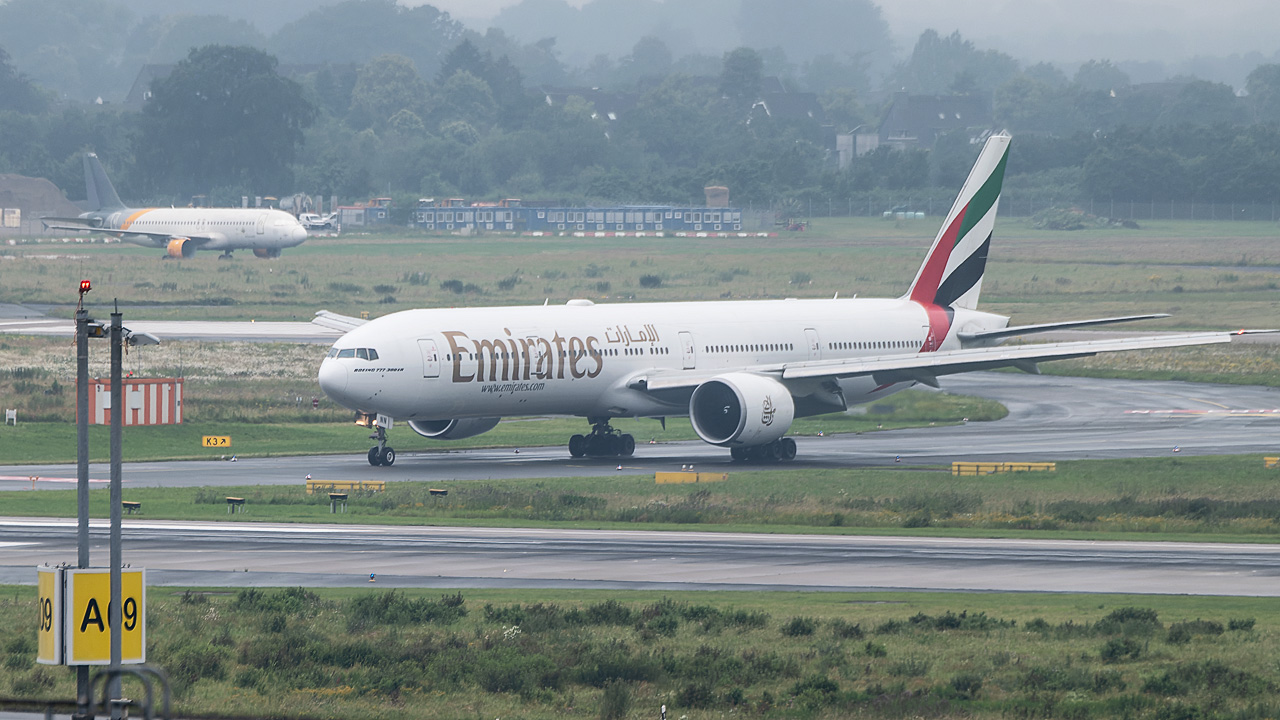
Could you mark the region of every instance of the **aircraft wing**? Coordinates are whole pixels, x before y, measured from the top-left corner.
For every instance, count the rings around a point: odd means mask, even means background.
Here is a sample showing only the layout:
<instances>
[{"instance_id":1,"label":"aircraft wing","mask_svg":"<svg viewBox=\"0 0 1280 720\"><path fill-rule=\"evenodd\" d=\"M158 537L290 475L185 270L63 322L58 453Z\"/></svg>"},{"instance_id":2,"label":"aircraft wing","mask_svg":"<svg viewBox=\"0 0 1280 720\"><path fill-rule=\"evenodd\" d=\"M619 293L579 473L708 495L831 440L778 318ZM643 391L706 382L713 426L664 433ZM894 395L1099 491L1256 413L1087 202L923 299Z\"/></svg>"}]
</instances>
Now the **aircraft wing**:
<instances>
[{"instance_id":1,"label":"aircraft wing","mask_svg":"<svg viewBox=\"0 0 1280 720\"><path fill-rule=\"evenodd\" d=\"M1109 352L1228 343L1234 335L1276 331L1241 331L1236 332L1195 333L1099 340L973 348L926 353L890 355L753 366L712 371L648 373L633 378L627 385L633 389L655 392L691 389L716 376L736 371L773 375L783 381L793 381L871 376L880 384L914 381L937 388L937 376L1006 367L1012 367L1038 374L1037 362L1084 357Z\"/></svg>"},{"instance_id":2,"label":"aircraft wing","mask_svg":"<svg viewBox=\"0 0 1280 720\"><path fill-rule=\"evenodd\" d=\"M356 328L368 322L368 320L343 315L324 310L316 312L314 317L312 323L325 328L347 332Z\"/></svg>"},{"instance_id":3,"label":"aircraft wing","mask_svg":"<svg viewBox=\"0 0 1280 720\"><path fill-rule=\"evenodd\" d=\"M44 225L46 229L54 229L108 234L116 236L144 236L157 241L162 245L171 239L184 238L198 245L222 239L222 235L209 233L191 233L177 234L170 232L152 231L129 229L125 230L108 228L99 228L81 224L63 224L58 222L50 223L45 218Z\"/></svg>"},{"instance_id":4,"label":"aircraft wing","mask_svg":"<svg viewBox=\"0 0 1280 720\"><path fill-rule=\"evenodd\" d=\"M1087 327L1152 319L1166 318L1171 316L1165 313L1149 314L1047 323L1019 326L969 333L962 332L957 335L964 345L1027 334Z\"/></svg>"}]
</instances>

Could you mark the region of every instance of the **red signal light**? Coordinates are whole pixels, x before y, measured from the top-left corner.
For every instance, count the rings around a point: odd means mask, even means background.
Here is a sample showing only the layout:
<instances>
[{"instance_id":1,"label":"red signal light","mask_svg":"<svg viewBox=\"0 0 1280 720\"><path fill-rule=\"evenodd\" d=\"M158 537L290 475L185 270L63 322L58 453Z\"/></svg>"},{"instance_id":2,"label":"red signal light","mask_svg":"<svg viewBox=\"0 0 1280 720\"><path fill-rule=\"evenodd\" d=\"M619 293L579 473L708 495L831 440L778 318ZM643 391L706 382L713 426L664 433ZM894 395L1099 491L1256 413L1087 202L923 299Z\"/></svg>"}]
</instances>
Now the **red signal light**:
<instances>
[{"instance_id":1,"label":"red signal light","mask_svg":"<svg viewBox=\"0 0 1280 720\"><path fill-rule=\"evenodd\" d=\"M89 292L91 289L91 283L88 279L80 281L79 292L82 294Z\"/></svg>"}]
</instances>

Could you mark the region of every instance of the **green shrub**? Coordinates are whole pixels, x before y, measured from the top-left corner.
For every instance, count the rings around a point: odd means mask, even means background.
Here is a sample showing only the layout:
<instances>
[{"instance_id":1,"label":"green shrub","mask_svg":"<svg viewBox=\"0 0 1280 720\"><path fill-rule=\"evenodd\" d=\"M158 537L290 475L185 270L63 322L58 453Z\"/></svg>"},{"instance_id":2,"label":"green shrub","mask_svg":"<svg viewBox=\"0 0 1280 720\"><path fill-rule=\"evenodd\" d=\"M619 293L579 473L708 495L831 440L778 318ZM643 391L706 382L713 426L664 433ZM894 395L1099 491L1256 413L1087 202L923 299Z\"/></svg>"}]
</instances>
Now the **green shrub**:
<instances>
[{"instance_id":1,"label":"green shrub","mask_svg":"<svg viewBox=\"0 0 1280 720\"><path fill-rule=\"evenodd\" d=\"M661 276L649 274L640 276L639 283L641 287L651 289L660 287L663 283Z\"/></svg>"},{"instance_id":2,"label":"green shrub","mask_svg":"<svg viewBox=\"0 0 1280 720\"><path fill-rule=\"evenodd\" d=\"M677 692L675 702L678 707L697 709L711 708L714 701L714 694L712 688L704 683L692 683L684 686Z\"/></svg>"},{"instance_id":3,"label":"green shrub","mask_svg":"<svg viewBox=\"0 0 1280 720\"><path fill-rule=\"evenodd\" d=\"M949 683L952 690L960 697L966 699L975 699L980 692L983 682L982 677L975 673L963 673L952 677Z\"/></svg>"},{"instance_id":4,"label":"green shrub","mask_svg":"<svg viewBox=\"0 0 1280 720\"><path fill-rule=\"evenodd\" d=\"M831 622L833 635L838 639L861 639L864 635L859 623L850 623L842 619L836 619Z\"/></svg>"},{"instance_id":5,"label":"green shrub","mask_svg":"<svg viewBox=\"0 0 1280 720\"><path fill-rule=\"evenodd\" d=\"M1123 637L1110 639L1100 651L1100 657L1105 664L1137 659L1142 653L1143 649L1141 644L1132 638Z\"/></svg>"},{"instance_id":6,"label":"green shrub","mask_svg":"<svg viewBox=\"0 0 1280 720\"><path fill-rule=\"evenodd\" d=\"M827 695L833 694L839 692L839 687L837 683L825 676L819 675L813 675L795 684L789 693L794 696L798 696L806 692L815 692Z\"/></svg>"},{"instance_id":7,"label":"green shrub","mask_svg":"<svg viewBox=\"0 0 1280 720\"><path fill-rule=\"evenodd\" d=\"M630 710L632 702L630 688L626 683L614 680L605 686L601 702L600 720L619 720L625 717Z\"/></svg>"},{"instance_id":8,"label":"green shrub","mask_svg":"<svg viewBox=\"0 0 1280 720\"><path fill-rule=\"evenodd\" d=\"M632 610L616 600L610 599L588 607L585 612L585 619L587 624L598 625L630 625L636 620L635 615Z\"/></svg>"},{"instance_id":9,"label":"green shrub","mask_svg":"<svg viewBox=\"0 0 1280 720\"><path fill-rule=\"evenodd\" d=\"M1252 631L1255 625L1256 621L1254 618L1248 618L1244 619L1229 619L1227 629L1230 631Z\"/></svg>"},{"instance_id":10,"label":"green shrub","mask_svg":"<svg viewBox=\"0 0 1280 720\"><path fill-rule=\"evenodd\" d=\"M1095 625L1095 631L1102 635L1112 635L1121 634L1125 635L1148 636L1163 628L1154 609L1131 607L1124 607L1111 612Z\"/></svg>"},{"instance_id":11,"label":"green shrub","mask_svg":"<svg viewBox=\"0 0 1280 720\"><path fill-rule=\"evenodd\" d=\"M817 626L817 621L811 618L801 617L794 617L780 628L782 634L790 637L807 636L813 635Z\"/></svg>"}]
</instances>

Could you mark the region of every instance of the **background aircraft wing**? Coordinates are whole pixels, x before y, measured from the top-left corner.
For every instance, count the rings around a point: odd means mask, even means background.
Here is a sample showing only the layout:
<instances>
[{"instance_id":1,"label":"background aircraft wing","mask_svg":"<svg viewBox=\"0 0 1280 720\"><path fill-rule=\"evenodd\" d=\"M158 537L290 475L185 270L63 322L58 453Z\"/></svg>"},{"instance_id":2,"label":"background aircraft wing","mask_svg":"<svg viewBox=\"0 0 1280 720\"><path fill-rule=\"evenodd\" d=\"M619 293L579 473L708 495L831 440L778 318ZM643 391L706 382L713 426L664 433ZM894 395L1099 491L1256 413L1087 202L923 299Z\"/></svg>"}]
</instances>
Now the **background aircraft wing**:
<instances>
[{"instance_id":1,"label":"background aircraft wing","mask_svg":"<svg viewBox=\"0 0 1280 720\"><path fill-rule=\"evenodd\" d=\"M1228 343L1234 335L1272 331L1241 331L1237 332L1194 333L1144 337L974 348L914 354L890 355L728 368L690 373L678 371L654 372L639 375L628 384L630 388L654 393L690 389L716 376L729 372L751 372L773 375L783 382L827 378L870 376L882 384L913 381L938 388L937 376L1009 367L1038 374L1037 362L1091 356L1097 353Z\"/></svg>"},{"instance_id":2,"label":"background aircraft wing","mask_svg":"<svg viewBox=\"0 0 1280 720\"><path fill-rule=\"evenodd\" d=\"M316 312L314 317L311 322L316 325L326 328L346 332L354 329L368 322L367 320L335 313L325 310L321 310Z\"/></svg>"},{"instance_id":3,"label":"background aircraft wing","mask_svg":"<svg viewBox=\"0 0 1280 720\"><path fill-rule=\"evenodd\" d=\"M139 236L146 237L156 242L157 246L163 247L170 239L184 238L196 245L201 245L224 238L220 234L210 233L192 233L178 234L171 232L138 230L132 229L125 230L108 228L99 228L84 224L66 224L59 222L51 223L46 220L43 224L48 229L67 230L77 232L88 232L108 234L119 237L128 236Z\"/></svg>"}]
</instances>

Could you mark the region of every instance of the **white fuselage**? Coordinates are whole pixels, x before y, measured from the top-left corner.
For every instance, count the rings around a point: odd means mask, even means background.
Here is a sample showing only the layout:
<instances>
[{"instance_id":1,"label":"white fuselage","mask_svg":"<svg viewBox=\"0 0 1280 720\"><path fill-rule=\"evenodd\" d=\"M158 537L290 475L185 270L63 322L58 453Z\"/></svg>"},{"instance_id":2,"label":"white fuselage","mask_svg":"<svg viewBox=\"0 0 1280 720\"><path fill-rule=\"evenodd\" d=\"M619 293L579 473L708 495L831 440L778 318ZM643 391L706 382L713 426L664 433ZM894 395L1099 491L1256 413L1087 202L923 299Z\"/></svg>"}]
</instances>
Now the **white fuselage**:
<instances>
[{"instance_id":1,"label":"white fuselage","mask_svg":"<svg viewBox=\"0 0 1280 720\"><path fill-rule=\"evenodd\" d=\"M688 403L632 387L640 377L687 375L700 378L742 370L841 358L880 357L959 348L956 332L1004 326L1008 318L959 309L946 337L931 338L930 321L925 308L907 299L850 299L655 303L599 305L577 300L564 305L402 311L371 321L340 338L320 367L319 382L329 396L348 408L408 421L543 414L597 417L657 417L687 415ZM880 384L868 376L837 380L847 405L870 401L906 387L911 383Z\"/></svg>"},{"instance_id":2,"label":"white fuselage","mask_svg":"<svg viewBox=\"0 0 1280 720\"><path fill-rule=\"evenodd\" d=\"M307 239L306 229L292 215L280 210L265 208L149 208L94 212L81 215L86 219L101 219L101 228L121 231L121 239L149 247L166 247L167 241L158 233L177 238L192 236L209 237L208 241L199 245L200 249L225 251L241 249L258 250L277 250L297 246Z\"/></svg>"}]
</instances>

